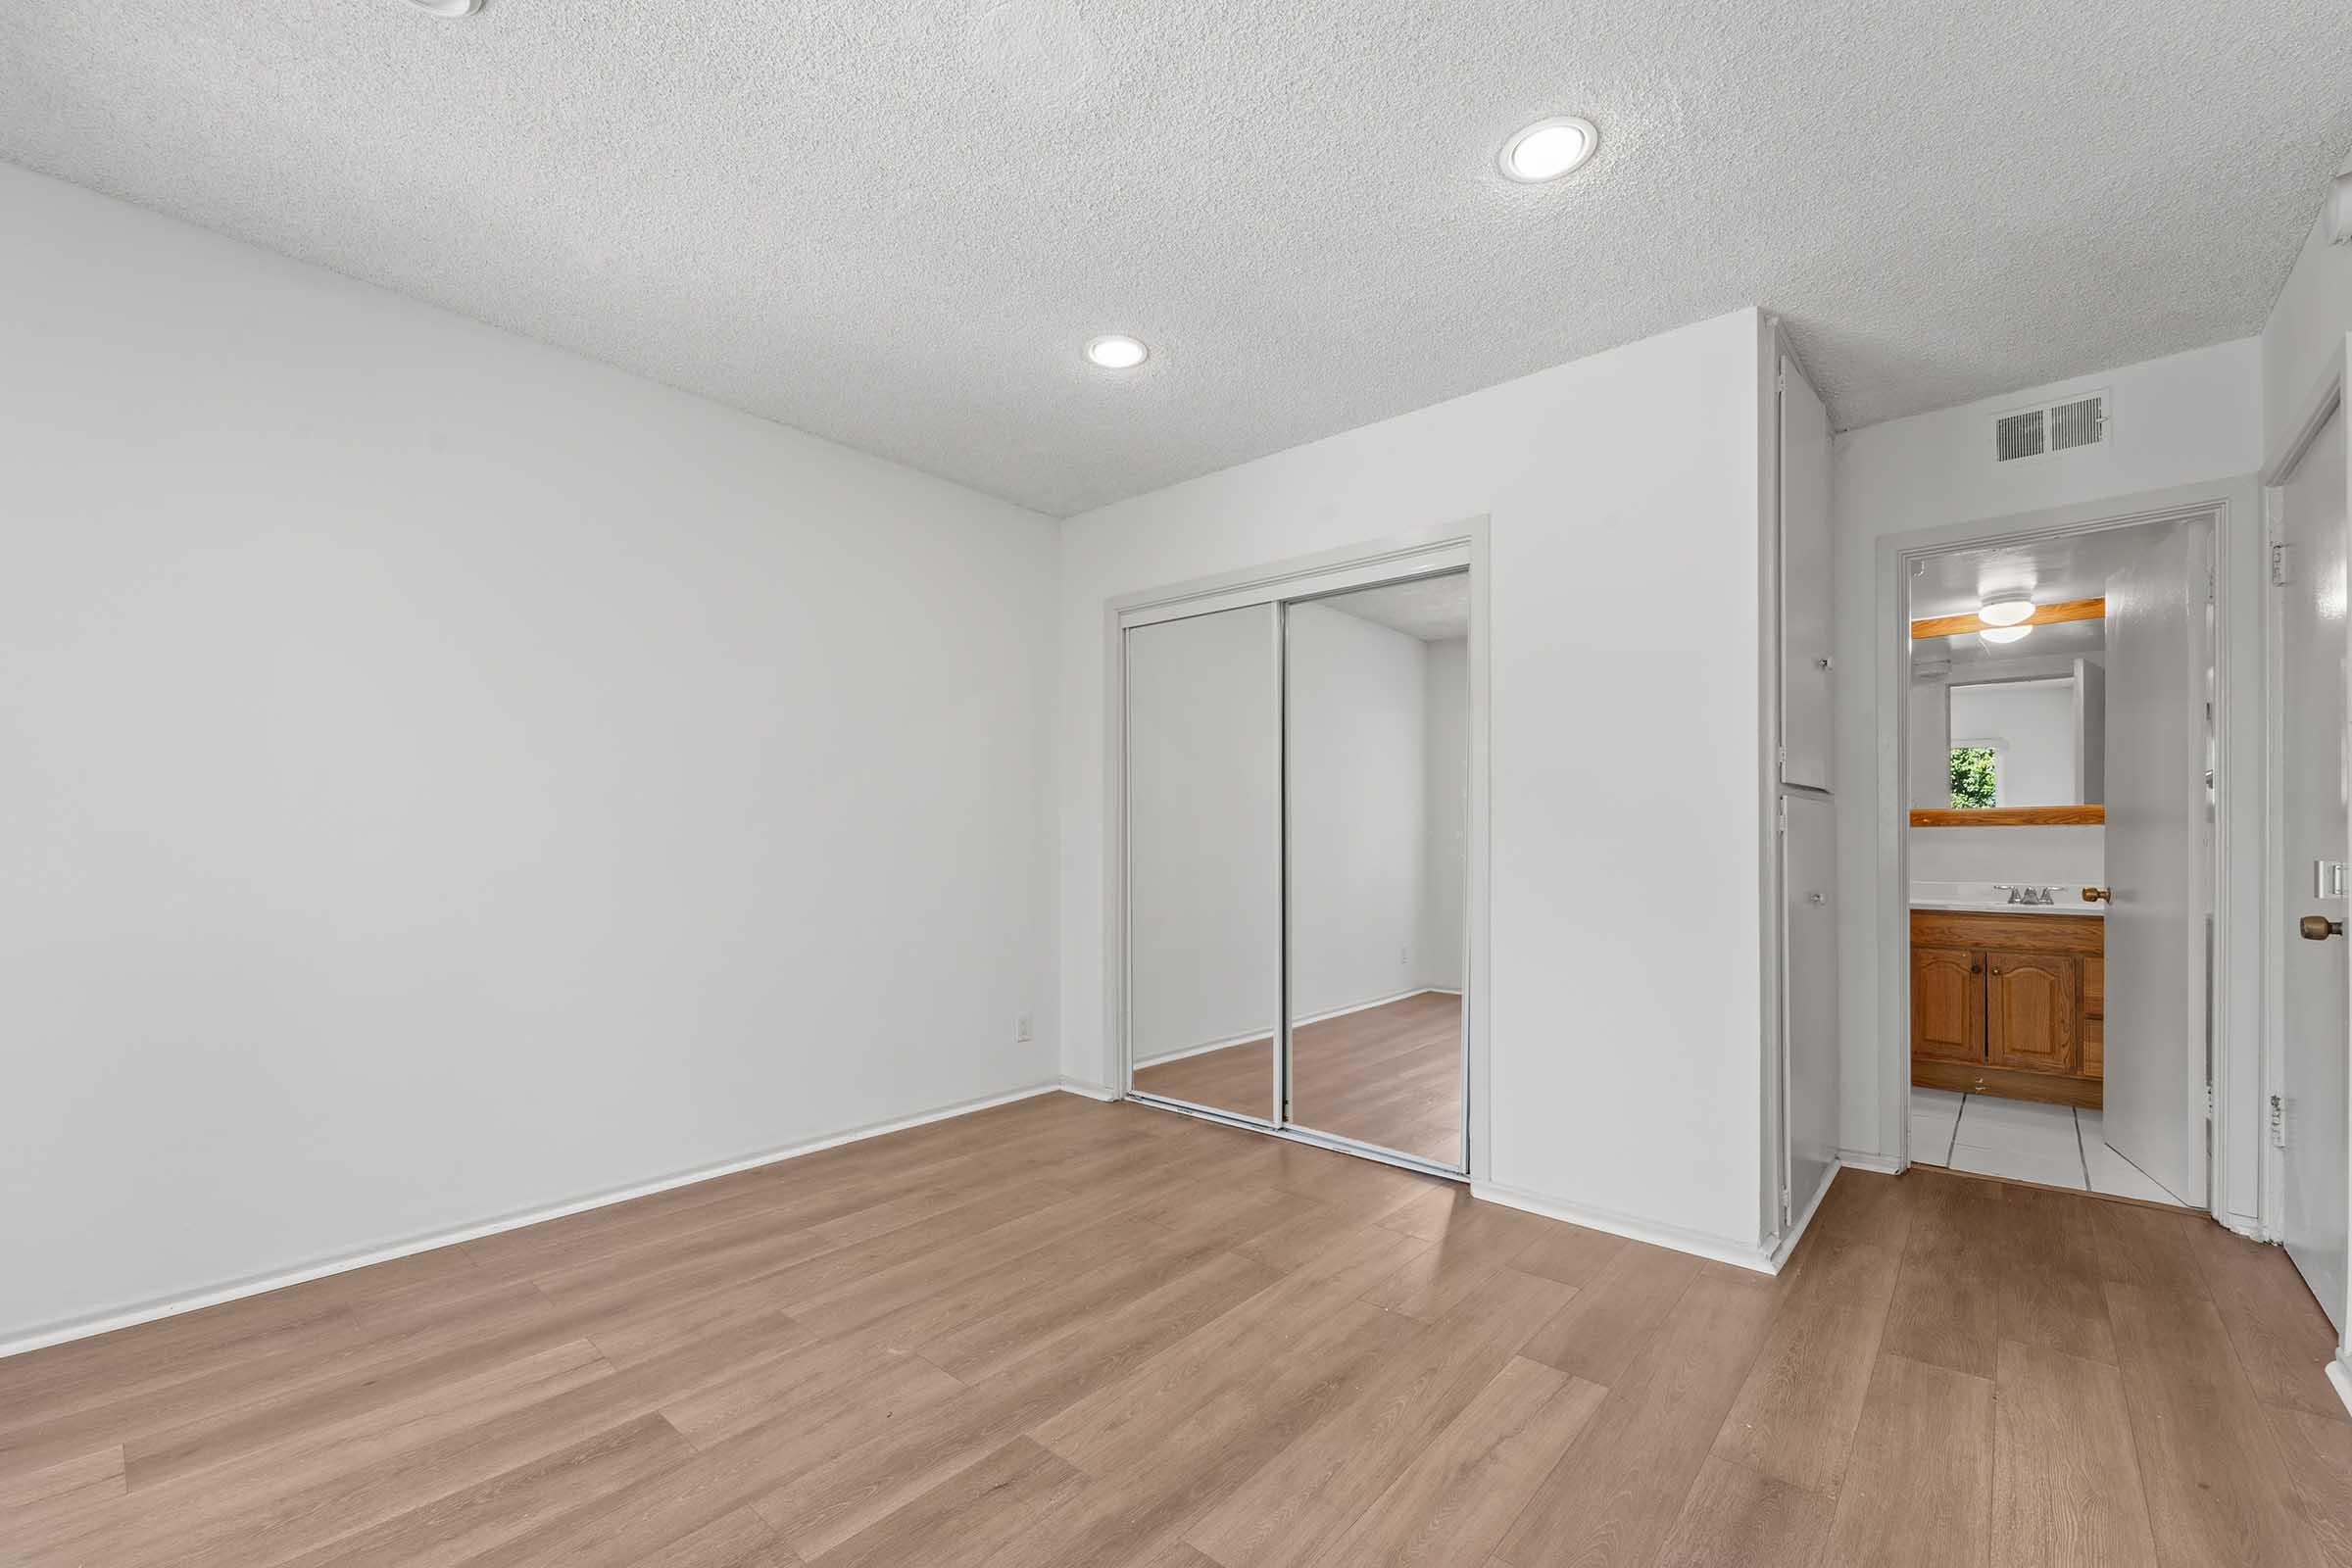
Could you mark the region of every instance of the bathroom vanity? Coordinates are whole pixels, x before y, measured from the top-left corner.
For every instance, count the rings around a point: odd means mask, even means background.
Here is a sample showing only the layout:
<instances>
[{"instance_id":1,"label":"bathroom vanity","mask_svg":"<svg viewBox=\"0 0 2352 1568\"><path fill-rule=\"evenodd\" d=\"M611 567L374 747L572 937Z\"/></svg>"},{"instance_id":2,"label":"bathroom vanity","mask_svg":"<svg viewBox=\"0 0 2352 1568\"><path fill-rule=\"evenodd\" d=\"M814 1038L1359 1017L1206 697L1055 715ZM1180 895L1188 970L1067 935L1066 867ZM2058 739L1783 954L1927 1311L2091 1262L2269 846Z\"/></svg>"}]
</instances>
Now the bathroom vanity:
<instances>
[{"instance_id":1,"label":"bathroom vanity","mask_svg":"<svg viewBox=\"0 0 2352 1568\"><path fill-rule=\"evenodd\" d=\"M1914 887L1911 911L1911 1001L1914 1085L2097 1108L2103 1103L2103 909L2078 887L2033 890L2025 896L2049 902L2012 903L2021 891L1990 884L1925 884Z\"/></svg>"}]
</instances>

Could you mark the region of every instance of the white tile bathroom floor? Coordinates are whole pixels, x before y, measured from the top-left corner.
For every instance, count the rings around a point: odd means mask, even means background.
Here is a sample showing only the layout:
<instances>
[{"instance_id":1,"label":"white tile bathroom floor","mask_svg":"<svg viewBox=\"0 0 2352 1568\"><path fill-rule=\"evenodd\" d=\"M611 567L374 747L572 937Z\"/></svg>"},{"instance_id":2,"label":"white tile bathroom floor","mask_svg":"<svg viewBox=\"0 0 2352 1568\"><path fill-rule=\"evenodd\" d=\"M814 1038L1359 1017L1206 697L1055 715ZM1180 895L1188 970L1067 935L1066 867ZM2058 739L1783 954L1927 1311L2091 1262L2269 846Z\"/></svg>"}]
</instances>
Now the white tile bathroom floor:
<instances>
[{"instance_id":1,"label":"white tile bathroom floor","mask_svg":"<svg viewBox=\"0 0 2352 1568\"><path fill-rule=\"evenodd\" d=\"M1910 1103L1910 1154L1915 1163L1947 1167L1955 1170L2176 1204L2180 1201L2104 1142L2100 1111L1914 1087Z\"/></svg>"}]
</instances>

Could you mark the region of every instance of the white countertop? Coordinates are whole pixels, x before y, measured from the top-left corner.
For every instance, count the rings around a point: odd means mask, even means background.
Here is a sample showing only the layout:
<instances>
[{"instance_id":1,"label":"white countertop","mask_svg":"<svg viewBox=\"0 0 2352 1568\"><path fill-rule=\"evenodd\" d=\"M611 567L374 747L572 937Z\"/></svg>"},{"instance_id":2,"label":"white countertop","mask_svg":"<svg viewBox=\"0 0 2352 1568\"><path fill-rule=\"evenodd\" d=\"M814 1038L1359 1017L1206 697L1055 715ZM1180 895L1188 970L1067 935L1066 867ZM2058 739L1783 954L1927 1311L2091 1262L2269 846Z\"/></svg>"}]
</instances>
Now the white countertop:
<instances>
[{"instance_id":1,"label":"white countertop","mask_svg":"<svg viewBox=\"0 0 2352 1568\"><path fill-rule=\"evenodd\" d=\"M2054 904L2011 904L2006 885L1988 883L1917 882L1911 885L1909 906L1914 909L2099 918L2106 912L2104 904L2083 902L2081 885L2026 884L2036 888L2051 887Z\"/></svg>"}]
</instances>

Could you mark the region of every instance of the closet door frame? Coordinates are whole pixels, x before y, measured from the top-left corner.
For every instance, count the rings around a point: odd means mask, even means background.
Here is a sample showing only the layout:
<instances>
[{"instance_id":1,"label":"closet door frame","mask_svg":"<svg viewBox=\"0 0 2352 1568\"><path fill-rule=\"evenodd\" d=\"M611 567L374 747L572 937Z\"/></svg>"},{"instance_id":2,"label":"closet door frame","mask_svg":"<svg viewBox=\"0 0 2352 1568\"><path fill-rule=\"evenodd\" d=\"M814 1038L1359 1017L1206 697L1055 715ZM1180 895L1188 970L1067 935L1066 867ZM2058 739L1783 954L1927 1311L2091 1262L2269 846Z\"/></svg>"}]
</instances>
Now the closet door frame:
<instances>
[{"instance_id":1,"label":"closet door frame","mask_svg":"<svg viewBox=\"0 0 2352 1568\"><path fill-rule=\"evenodd\" d=\"M1455 1180L1485 1180L1489 1105L1485 1097L1488 874L1488 625L1487 518L1480 516L1452 525L1125 596L1106 603L1107 693L1112 710L1105 762L1108 910L1105 961L1107 1023L1115 1043L1118 1091L1134 1102ZM1141 1092L1135 1086L1127 844L1128 682L1126 635L1137 627L1264 604L1273 606L1278 770L1288 765L1287 605L1346 592L1467 570L1473 610L1467 640L1470 687L1468 841L1463 928L1462 1120L1460 1161L1448 1165L1291 1124L1290 911L1287 780L1278 780L1278 910L1282 948L1270 1119L1243 1116Z\"/></svg>"}]
</instances>

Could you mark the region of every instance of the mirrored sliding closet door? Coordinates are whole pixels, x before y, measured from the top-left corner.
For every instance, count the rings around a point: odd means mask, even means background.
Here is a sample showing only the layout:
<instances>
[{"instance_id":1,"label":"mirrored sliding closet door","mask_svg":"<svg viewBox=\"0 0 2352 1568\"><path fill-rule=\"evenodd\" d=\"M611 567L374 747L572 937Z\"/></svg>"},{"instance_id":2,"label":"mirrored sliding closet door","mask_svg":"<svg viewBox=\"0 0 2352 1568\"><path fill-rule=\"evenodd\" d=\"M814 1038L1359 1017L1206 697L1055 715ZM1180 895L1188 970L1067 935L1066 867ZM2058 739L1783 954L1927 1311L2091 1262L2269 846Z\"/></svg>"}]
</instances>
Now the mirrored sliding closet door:
<instances>
[{"instance_id":1,"label":"mirrored sliding closet door","mask_svg":"<svg viewBox=\"0 0 2352 1568\"><path fill-rule=\"evenodd\" d=\"M1124 772L1124 1026L1130 1093L1150 1102L1244 1122L1281 1136L1448 1175L1469 1171L1468 872L1472 829L1472 597L1467 546L1451 544L1121 612Z\"/></svg>"},{"instance_id":2,"label":"mirrored sliding closet door","mask_svg":"<svg viewBox=\"0 0 2352 1568\"><path fill-rule=\"evenodd\" d=\"M1469 781L1468 574L1455 572L1289 604L1285 639L1286 848L1288 874L1289 1121L1299 1128L1453 1169L1464 1165L1464 909Z\"/></svg>"},{"instance_id":3,"label":"mirrored sliding closet door","mask_svg":"<svg viewBox=\"0 0 2352 1568\"><path fill-rule=\"evenodd\" d=\"M1279 608L1260 604L1129 628L1125 635L1127 760L1128 1035L1135 1092L1270 1124L1277 1120L1281 938Z\"/></svg>"}]
</instances>

